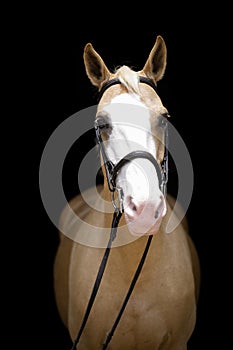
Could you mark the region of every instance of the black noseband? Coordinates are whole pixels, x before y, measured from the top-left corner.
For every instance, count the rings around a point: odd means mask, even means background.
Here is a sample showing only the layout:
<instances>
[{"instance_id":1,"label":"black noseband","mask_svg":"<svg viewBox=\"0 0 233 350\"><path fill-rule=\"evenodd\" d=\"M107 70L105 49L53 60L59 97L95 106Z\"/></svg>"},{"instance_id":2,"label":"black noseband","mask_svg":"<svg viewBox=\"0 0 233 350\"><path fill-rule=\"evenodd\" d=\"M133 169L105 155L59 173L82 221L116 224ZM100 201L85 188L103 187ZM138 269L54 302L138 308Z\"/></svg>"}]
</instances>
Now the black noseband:
<instances>
[{"instance_id":1,"label":"black noseband","mask_svg":"<svg viewBox=\"0 0 233 350\"><path fill-rule=\"evenodd\" d=\"M137 150L139 151L134 151L128 154L123 158L113 167L111 176L112 178L112 183L115 188L116 186L116 178L119 171L125 164L135 159L142 158L149 160L154 166L156 170L158 178L160 188L161 188L162 182L162 178L161 169L157 161L156 160L149 152L143 151Z\"/></svg>"}]
</instances>

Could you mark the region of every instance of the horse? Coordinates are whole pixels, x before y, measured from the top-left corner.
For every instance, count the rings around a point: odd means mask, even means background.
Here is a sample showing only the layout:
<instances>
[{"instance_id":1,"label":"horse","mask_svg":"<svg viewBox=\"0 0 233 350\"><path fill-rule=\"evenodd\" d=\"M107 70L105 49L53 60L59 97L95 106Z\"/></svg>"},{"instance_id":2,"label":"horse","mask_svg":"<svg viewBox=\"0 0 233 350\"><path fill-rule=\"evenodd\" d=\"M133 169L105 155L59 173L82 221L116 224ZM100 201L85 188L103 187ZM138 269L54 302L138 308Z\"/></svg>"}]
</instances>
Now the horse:
<instances>
[{"instance_id":1,"label":"horse","mask_svg":"<svg viewBox=\"0 0 233 350\"><path fill-rule=\"evenodd\" d=\"M167 193L164 179L165 171L163 165L166 154L166 122L170 117L157 92L157 82L163 78L167 63L167 49L164 39L158 34L142 70L137 71L124 64L112 72L90 42L85 45L83 56L87 77L99 92L99 99L94 120L104 182L88 189L72 198L61 213L59 231L59 244L54 263L54 290L56 303L61 319L68 331L73 342L77 339L78 330L82 329L82 333L71 349L90 350L105 349L103 345L117 317L118 322L108 342L108 348L114 350L185 350L195 327L200 284L200 267L198 254L194 243L189 233L187 217L185 215L171 233L166 233L165 229L176 202L175 198ZM120 318L119 312L149 239L151 239L148 252ZM112 240L106 265L101 264L112 228L115 228L115 236ZM87 307L90 303L90 297L97 282L98 269L101 265L103 271L88 314ZM74 237L88 236L86 245L77 239L72 239L65 233L70 229ZM113 214L120 215L113 226ZM184 210L180 204L179 211Z\"/></svg>"}]
</instances>

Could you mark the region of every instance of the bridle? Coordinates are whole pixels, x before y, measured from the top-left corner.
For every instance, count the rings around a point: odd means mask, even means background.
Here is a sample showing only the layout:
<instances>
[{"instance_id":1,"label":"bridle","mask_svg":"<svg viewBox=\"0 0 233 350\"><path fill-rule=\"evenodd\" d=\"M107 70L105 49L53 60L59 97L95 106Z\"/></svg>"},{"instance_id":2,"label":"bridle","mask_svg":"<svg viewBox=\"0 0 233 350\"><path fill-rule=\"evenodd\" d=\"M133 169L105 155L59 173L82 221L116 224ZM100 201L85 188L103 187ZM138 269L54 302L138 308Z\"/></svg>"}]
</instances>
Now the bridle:
<instances>
[{"instance_id":1,"label":"bridle","mask_svg":"<svg viewBox=\"0 0 233 350\"><path fill-rule=\"evenodd\" d=\"M163 194L166 195L166 190L168 179L168 124L166 118L163 119L165 138L164 143L165 147L164 156L160 165L152 154L146 151L134 151L129 153L125 156L115 165L107 156L101 134L101 130L97 120L94 122L94 126L97 140L103 160L108 184L109 191L112 193L112 202L114 210L109 240L102 260L98 272L86 310L77 336L74 341L71 350L75 350L85 326L100 285L107 262L112 244L115 239L118 225L124 210L123 202L124 196L122 189L116 185L117 176L121 168L126 164L134 159L143 158L149 160L155 167L157 174L160 188ZM107 336L101 350L106 349L120 320L131 294L139 276L148 252L153 235L149 235L143 254L137 268L127 293L117 317L110 331ZM102 87L99 93L99 100L108 88L116 84L122 84L118 78L114 78L105 83ZM144 83L152 87L157 93L157 88L151 79L141 76L139 78L139 82ZM117 193L117 202L116 204L115 193Z\"/></svg>"},{"instance_id":2,"label":"bridle","mask_svg":"<svg viewBox=\"0 0 233 350\"><path fill-rule=\"evenodd\" d=\"M165 149L164 156L162 162L160 166L155 158L151 153L144 151L134 151L128 154L124 157L116 164L114 165L112 161L108 159L105 149L103 141L101 136L101 132L100 127L96 119L94 123L97 142L99 146L102 156L105 168L106 176L108 184L109 189L112 194L112 202L114 209L118 211L123 212L123 194L122 189L116 186L116 180L118 173L123 166L127 163L135 159L139 158L143 158L149 160L154 166L156 170L160 188L163 194L167 193L166 192L166 187L168 179L168 126L167 119L164 117L163 121L164 125L165 141ZM118 78L114 78L105 83L101 89L99 99L103 96L104 92L110 87L117 84L122 84ZM151 79L139 75L139 82L144 83L150 86L157 92L157 87ZM117 192L118 200L118 206L116 203L114 194Z\"/></svg>"}]
</instances>

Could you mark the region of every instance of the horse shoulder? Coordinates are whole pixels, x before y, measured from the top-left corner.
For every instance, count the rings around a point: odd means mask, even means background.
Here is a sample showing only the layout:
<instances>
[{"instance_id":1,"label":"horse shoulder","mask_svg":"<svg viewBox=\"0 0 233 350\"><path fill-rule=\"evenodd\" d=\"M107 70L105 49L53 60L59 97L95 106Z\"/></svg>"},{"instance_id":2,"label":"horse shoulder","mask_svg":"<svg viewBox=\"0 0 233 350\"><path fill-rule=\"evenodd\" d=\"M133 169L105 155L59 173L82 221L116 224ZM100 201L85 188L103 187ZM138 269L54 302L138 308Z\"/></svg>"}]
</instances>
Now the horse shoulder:
<instances>
[{"instance_id":1,"label":"horse shoulder","mask_svg":"<svg viewBox=\"0 0 233 350\"><path fill-rule=\"evenodd\" d=\"M186 238L190 256L193 275L194 279L195 289L196 302L198 300L200 288L200 280L201 276L200 267L200 263L196 248L192 238L189 233L189 226L187 217L184 215L184 211L181 205L177 202L175 198L169 194L167 196L167 201L172 210L174 209L175 204L176 202L176 213L178 217L182 217L181 223L180 223L183 229L186 234L185 236Z\"/></svg>"},{"instance_id":2,"label":"horse shoulder","mask_svg":"<svg viewBox=\"0 0 233 350\"><path fill-rule=\"evenodd\" d=\"M71 256L74 245L77 245L72 238L72 234L69 236L69 229L71 233L75 230L78 230L79 224L77 218L84 219L91 209L87 203L90 201L92 201L94 189L90 189L85 192L86 200L84 200L82 195L80 194L77 195L70 200L64 208L60 216L59 225L59 242L54 262L54 289L55 297L59 313L64 324L67 326L68 320L69 291L70 272Z\"/></svg>"}]
</instances>

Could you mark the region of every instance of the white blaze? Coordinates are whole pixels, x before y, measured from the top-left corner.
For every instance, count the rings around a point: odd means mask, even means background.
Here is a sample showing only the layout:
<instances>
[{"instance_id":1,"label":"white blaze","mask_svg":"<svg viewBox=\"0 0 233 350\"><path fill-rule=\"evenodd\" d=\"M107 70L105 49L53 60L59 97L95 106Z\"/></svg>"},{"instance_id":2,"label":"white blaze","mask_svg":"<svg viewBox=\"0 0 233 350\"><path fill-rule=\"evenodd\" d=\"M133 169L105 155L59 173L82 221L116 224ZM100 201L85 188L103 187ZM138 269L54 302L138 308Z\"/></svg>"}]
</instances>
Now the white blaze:
<instances>
[{"instance_id":1,"label":"white blaze","mask_svg":"<svg viewBox=\"0 0 233 350\"><path fill-rule=\"evenodd\" d=\"M154 234L158 229L160 225L162 217L164 216L166 211L164 198L160 190L156 170L153 164L147 159L138 158L126 164L119 172L117 179L117 185L123 189L124 199L125 218L131 233L135 235L140 235L145 234L152 230ZM105 145L107 154L110 160L115 164L130 152L140 150L151 153L155 158L156 154L156 147L151 130L150 112L140 100L137 95L122 94L111 99L111 104L107 105L104 109L108 114L113 126L112 131Z\"/></svg>"}]
</instances>

